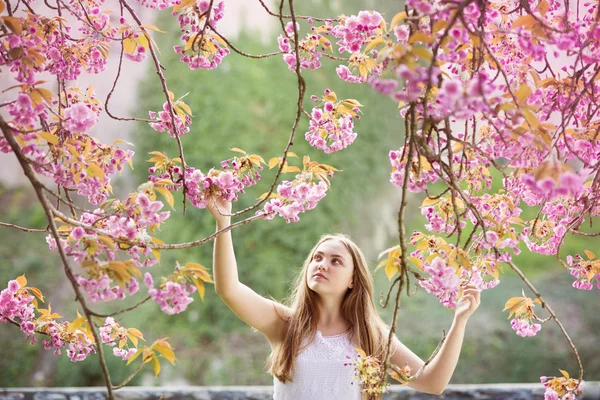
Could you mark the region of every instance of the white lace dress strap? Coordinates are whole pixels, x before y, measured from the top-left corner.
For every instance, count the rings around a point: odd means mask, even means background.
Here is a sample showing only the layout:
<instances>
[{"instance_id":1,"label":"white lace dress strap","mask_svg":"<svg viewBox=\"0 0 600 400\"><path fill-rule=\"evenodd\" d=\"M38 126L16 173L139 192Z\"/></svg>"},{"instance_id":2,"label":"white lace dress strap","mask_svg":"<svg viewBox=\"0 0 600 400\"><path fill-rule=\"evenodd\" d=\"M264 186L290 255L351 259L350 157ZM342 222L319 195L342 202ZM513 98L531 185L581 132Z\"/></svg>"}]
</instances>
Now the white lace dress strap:
<instances>
[{"instance_id":1,"label":"white lace dress strap","mask_svg":"<svg viewBox=\"0 0 600 400\"><path fill-rule=\"evenodd\" d=\"M333 400L337 399L350 400L361 400L360 384L355 377L354 366L350 364L356 360L356 352L355 347L349 339L350 331L335 336L323 336L320 331L317 331L314 341L297 355L292 381L284 384L274 377L274 400Z\"/></svg>"}]
</instances>

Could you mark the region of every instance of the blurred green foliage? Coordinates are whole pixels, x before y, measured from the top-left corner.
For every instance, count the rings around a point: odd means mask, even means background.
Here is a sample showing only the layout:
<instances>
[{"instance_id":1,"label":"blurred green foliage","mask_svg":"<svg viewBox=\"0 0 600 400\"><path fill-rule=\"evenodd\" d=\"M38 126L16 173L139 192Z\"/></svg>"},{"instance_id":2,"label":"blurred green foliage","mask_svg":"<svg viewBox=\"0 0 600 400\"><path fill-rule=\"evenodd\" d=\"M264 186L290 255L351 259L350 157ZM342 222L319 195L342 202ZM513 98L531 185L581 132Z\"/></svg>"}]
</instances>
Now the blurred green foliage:
<instances>
[{"instance_id":1,"label":"blurred green foliage","mask_svg":"<svg viewBox=\"0 0 600 400\"><path fill-rule=\"evenodd\" d=\"M387 157L388 151L402 145L404 127L393 102L373 92L368 86L345 84L335 75L336 62L325 60L323 69L303 72L307 82L306 110L311 110L310 94L320 96L326 87L336 92L339 98L356 98L364 105L362 118L356 122L357 141L346 150L327 156L307 145L304 136L307 126L306 117L302 119L291 148L301 158L288 160L299 167L303 155L343 170L332 178L332 188L316 209L300 215L300 222L288 225L281 218L244 225L232 232L241 281L261 294L283 300L306 254L321 234L340 231L351 235L365 252L371 265L375 265L378 252L397 243L396 215L400 191L389 184L390 165ZM171 33L157 36L169 89L178 97L190 92L184 100L193 110L192 131L182 138L187 164L205 171L236 154L228 150L234 146L267 159L280 155L287 143L295 114L297 83L295 74L289 71L279 56L255 61L232 53L216 71L189 71L169 48L179 39L172 18L164 13L155 24ZM163 373L155 381L149 367L131 383L148 385L183 383L198 385L246 385L271 384L272 378L263 370L269 347L265 339L236 318L209 285L204 303L197 297L184 314L167 316L151 301L121 317L124 326L139 328L149 342L162 337L170 337L179 361L173 367L163 360ZM574 374L576 367L567 345L555 326L548 323L536 338L519 338L501 312L507 298L520 295L523 283L506 268L499 287L483 294L482 305L469 323L461 358L452 383L511 382L537 382L540 375L555 375L561 367ZM600 329L600 318L594 307L599 301L598 291L584 292L570 288L571 278L552 258L533 254L525 250L515 259L563 319L583 357L588 381L600 378L600 362L592 356L595 343L588 338ZM8 268L0 269L0 283L26 272L31 284L40 287L51 301L64 307L56 310L70 320L76 315L73 298L56 255L48 251L42 235L3 230L3 239L0 243L0 252ZM397 329L399 338L425 360L451 324L453 311L444 309L434 297L421 290L413 297L404 296ZM0 386L25 386L34 383L34 375L44 359L42 347L25 345L22 335L14 326L0 325ZM180 194L176 194L175 211L157 236L168 244L202 238L214 232L214 221L208 212L189 206L184 216ZM54 386L103 385L103 381L95 356L75 365L64 356L45 358L52 371L44 384ZM134 135L135 151L134 181L139 184L147 180L147 152L155 150L165 151L170 158L178 156L176 142L165 133L154 132L148 125L138 124ZM44 215L31 191L2 191L3 221L38 227L44 226ZM155 279L172 271L176 263L196 262L212 268L212 242L202 246L175 252L163 251L160 265L148 269ZM136 116L162 107L164 95L149 59L147 75L139 90ZM319 0L300 3L298 13L318 16L354 13L364 6L358 0L344 2L342 10ZM233 40L237 47L254 54L270 52L276 48L275 40L264 44L248 31ZM262 180L235 204L236 211L254 204L258 196L267 191L275 172L265 167ZM406 231L423 230L424 219L418 208L425 194L411 195ZM132 370L110 354L106 355L114 382L119 384ZM593 247L593 243L582 238L568 239L564 255ZM132 304L142 298L142 294L121 304L92 305L101 312L113 311ZM390 287L382 270L375 275L377 298ZM391 18L395 2L389 1L376 6ZM391 305L381 311L386 321L391 321ZM282 179L293 180L293 174L284 174ZM524 218L536 216L533 209ZM493 185L501 185L498 175Z\"/></svg>"}]
</instances>

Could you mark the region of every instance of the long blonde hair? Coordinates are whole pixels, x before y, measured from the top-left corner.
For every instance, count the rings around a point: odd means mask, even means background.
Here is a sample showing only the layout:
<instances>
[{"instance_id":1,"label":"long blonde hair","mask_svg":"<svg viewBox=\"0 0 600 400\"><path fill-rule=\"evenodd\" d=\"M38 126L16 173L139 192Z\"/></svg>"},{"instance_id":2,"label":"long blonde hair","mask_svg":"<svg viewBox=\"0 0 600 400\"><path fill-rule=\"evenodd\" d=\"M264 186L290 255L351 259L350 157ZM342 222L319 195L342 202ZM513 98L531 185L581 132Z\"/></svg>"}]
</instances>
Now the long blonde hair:
<instances>
[{"instance_id":1,"label":"long blonde hair","mask_svg":"<svg viewBox=\"0 0 600 400\"><path fill-rule=\"evenodd\" d=\"M381 359L386 341L384 333L388 328L379 316L374 305L373 294L373 280L364 255L357 245L346 234L330 234L321 236L303 263L301 271L292 288L292 293L287 302L291 310L290 315L280 315L285 323L282 341L274 347L267 362L269 372L284 383L292 380L293 368L296 357L301 350L303 339L315 337L319 318L318 295L308 287L306 276L309 265L318 246L322 243L329 240L338 240L343 243L351 255L354 267L353 278L353 288L348 290L342 303L341 315L350 323L350 336L354 345L362 349L368 355L376 356Z\"/></svg>"}]
</instances>

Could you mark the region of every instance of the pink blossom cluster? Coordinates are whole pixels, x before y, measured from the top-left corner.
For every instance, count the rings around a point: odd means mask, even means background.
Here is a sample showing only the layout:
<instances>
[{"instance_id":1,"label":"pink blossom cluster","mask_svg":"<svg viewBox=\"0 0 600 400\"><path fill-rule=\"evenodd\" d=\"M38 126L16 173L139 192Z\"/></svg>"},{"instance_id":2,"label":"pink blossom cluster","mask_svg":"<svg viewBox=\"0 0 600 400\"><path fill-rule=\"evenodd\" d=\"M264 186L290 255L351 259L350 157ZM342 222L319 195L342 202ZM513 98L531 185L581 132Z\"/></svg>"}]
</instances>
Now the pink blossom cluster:
<instances>
[{"instance_id":1,"label":"pink blossom cluster","mask_svg":"<svg viewBox=\"0 0 600 400\"><path fill-rule=\"evenodd\" d=\"M146 273L144 277L144 281L149 290L148 292L154 302L158 304L163 312L169 315L177 314L186 310L188 305L194 300L191 296L195 291L196 287L192 285L186 285L185 281L180 283L163 279L158 288L154 288L154 282L150 274Z\"/></svg>"},{"instance_id":2,"label":"pink blossom cluster","mask_svg":"<svg viewBox=\"0 0 600 400\"><path fill-rule=\"evenodd\" d=\"M98 115L92 111L90 106L83 102L79 102L73 104L64 110L65 119L62 126L71 133L85 133L91 129L98 121Z\"/></svg>"},{"instance_id":3,"label":"pink blossom cluster","mask_svg":"<svg viewBox=\"0 0 600 400\"><path fill-rule=\"evenodd\" d=\"M123 299L126 297L124 289L117 285L111 287L112 279L106 274L104 274L99 277L87 279L80 275L76 275L76 281L85 291L88 294L90 301L94 302L103 301L109 301L117 299ZM135 278L131 278L126 287L130 295L136 293L139 288L139 284Z\"/></svg>"},{"instance_id":4,"label":"pink blossom cluster","mask_svg":"<svg viewBox=\"0 0 600 400\"><path fill-rule=\"evenodd\" d=\"M92 342L85 333L77 329L73 334L71 339L69 343L69 348L67 352L68 357L70 358L72 362L76 362L85 360L89 355L91 353L96 353L95 349Z\"/></svg>"},{"instance_id":5,"label":"pink blossom cluster","mask_svg":"<svg viewBox=\"0 0 600 400\"><path fill-rule=\"evenodd\" d=\"M331 45L329 41L323 36L313 27L312 32L307 35L305 39L299 41L298 46L298 53L300 57L300 68L315 70L321 67L321 63L322 51L325 51L327 47ZM285 28L286 36L280 35L278 38L279 49L283 52L283 59L291 71L295 71L297 61L295 48L289 43L294 40L294 27L293 22L289 21ZM296 30L299 30L299 24L296 22Z\"/></svg>"},{"instance_id":6,"label":"pink blossom cluster","mask_svg":"<svg viewBox=\"0 0 600 400\"><path fill-rule=\"evenodd\" d=\"M22 126L31 128L39 121L40 115L47 116L47 112L43 103L40 103L34 106L29 94L25 93L19 93L14 103L7 105L7 111L13 118L14 123ZM34 136L30 134L29 137ZM33 140L31 138L27 141Z\"/></svg>"},{"instance_id":7,"label":"pink blossom cluster","mask_svg":"<svg viewBox=\"0 0 600 400\"><path fill-rule=\"evenodd\" d=\"M538 180L531 174L522 174L521 179L524 184L526 189L530 191L534 196L540 197L544 200L551 200L555 197L560 196L568 196L577 197L584 189L583 184L587 177L587 169L578 174L567 171L556 177L548 177Z\"/></svg>"},{"instance_id":8,"label":"pink blossom cluster","mask_svg":"<svg viewBox=\"0 0 600 400\"><path fill-rule=\"evenodd\" d=\"M47 350L54 348L54 354L59 356L68 343L67 355L71 360L73 362L84 361L91 353L95 354L96 350L92 342L85 333L78 329L72 333L68 333L66 324L60 324L52 321L44 326L44 330L50 338L42 340L43 347Z\"/></svg>"},{"instance_id":9,"label":"pink blossom cluster","mask_svg":"<svg viewBox=\"0 0 600 400\"><path fill-rule=\"evenodd\" d=\"M549 379L550 377L545 376L541 376L540 380L546 389L544 393L544 400L579 400L578 395L583 394L584 381L579 382L579 384L576 382L572 385L573 378L567 380L563 386L565 392L562 396L557 393L550 385L554 379ZM563 377L558 379L564 379Z\"/></svg>"},{"instance_id":10,"label":"pink blossom cluster","mask_svg":"<svg viewBox=\"0 0 600 400\"><path fill-rule=\"evenodd\" d=\"M212 168L206 175L199 170L191 167L186 170L185 175L185 183L187 191L187 195L194 206L200 208L204 208L207 206L209 195L216 194L228 201L237 201L239 193L245 193L245 188L254 185L261 177L259 172L263 167L255 164L246 158L236 158L222 161L221 166L226 169L221 171Z\"/></svg>"},{"instance_id":11,"label":"pink blossom cluster","mask_svg":"<svg viewBox=\"0 0 600 400\"><path fill-rule=\"evenodd\" d=\"M561 244L567 232L566 226L562 223L556 223L553 221L545 218L537 221L534 226L529 226L524 228L520 236L520 237L527 246L529 250L540 254L553 255L557 253L559 245Z\"/></svg>"},{"instance_id":12,"label":"pink blossom cluster","mask_svg":"<svg viewBox=\"0 0 600 400\"><path fill-rule=\"evenodd\" d=\"M88 135L75 135L70 140L71 147L82 154L87 146L91 146L91 151L87 152L87 157L80 155L76 157L70 152L64 152L56 151L56 160L52 165L52 173L56 184L77 189L77 194L87 197L89 202L95 205L104 201L110 192L111 175L123 169L133 156L133 151L121 149L115 146L103 145Z\"/></svg>"},{"instance_id":13,"label":"pink blossom cluster","mask_svg":"<svg viewBox=\"0 0 600 400\"><path fill-rule=\"evenodd\" d=\"M337 25L331 29L331 33L335 38L339 39L337 43L340 54L344 52L354 53L359 52L362 46L374 36L376 35L377 31L381 26L383 19L380 13L376 11L360 11L357 15L353 15L344 19Z\"/></svg>"},{"instance_id":14,"label":"pink blossom cluster","mask_svg":"<svg viewBox=\"0 0 600 400\"><path fill-rule=\"evenodd\" d=\"M447 265L445 260L440 257L436 257L431 263L424 263L423 270L431 276L428 279L419 281L419 285L424 288L427 292L435 295L443 306L449 308L456 308L456 300L460 287L460 279L455 269Z\"/></svg>"},{"instance_id":15,"label":"pink blossom cluster","mask_svg":"<svg viewBox=\"0 0 600 400\"><path fill-rule=\"evenodd\" d=\"M600 289L600 266L597 260L584 260L582 256L576 253L575 257L571 256L567 256L567 263L569 266L569 273L576 278L572 285L575 288L583 290L592 290L594 286L593 282L595 279L598 289Z\"/></svg>"},{"instance_id":16,"label":"pink blossom cluster","mask_svg":"<svg viewBox=\"0 0 600 400\"><path fill-rule=\"evenodd\" d=\"M339 78L347 82L352 83L364 83L367 79L366 77L359 75L354 75L348 67L344 65L340 65L340 66L336 68L336 72ZM384 86L380 84L378 85L376 84L373 86L374 90L379 91L378 89Z\"/></svg>"},{"instance_id":17,"label":"pink blossom cluster","mask_svg":"<svg viewBox=\"0 0 600 400\"><path fill-rule=\"evenodd\" d=\"M11 54L20 54L37 53L41 55L45 54L48 48L48 38L54 33L55 38L59 38L59 33L57 29L52 29L46 25L41 17L32 13L27 13L25 16L17 17L17 23L23 27L19 35L15 34L10 31L0 39L0 66L7 66L9 71L14 74L11 76L20 83L33 84L36 80L36 73L41 72L43 61L40 63L27 62L24 58L11 56ZM49 35L45 38L42 32L49 32Z\"/></svg>"},{"instance_id":18,"label":"pink blossom cluster","mask_svg":"<svg viewBox=\"0 0 600 400\"><path fill-rule=\"evenodd\" d=\"M178 20L182 34L181 38L185 45L180 45L174 46L174 52L181 55L180 61L188 64L189 68L193 70L198 69L215 69L230 52L225 45L211 27L216 28L216 24L224 16L224 1L219 1L211 10L209 0L201 0L191 6L184 7L179 11ZM210 12L210 18L206 17ZM208 22L210 26L205 26ZM189 46L191 40L193 44ZM174 11L173 15L178 14Z\"/></svg>"},{"instance_id":19,"label":"pink blossom cluster","mask_svg":"<svg viewBox=\"0 0 600 400\"><path fill-rule=\"evenodd\" d=\"M191 117L187 114L185 114L185 118L181 118L181 116L172 109L173 118L175 122L175 131L173 128L171 113L169 110L169 105L167 101L163 105L162 110L158 112L149 111L149 116L154 121L148 124L155 130L159 132L163 132L167 131L171 137L181 136L190 131L189 125L190 126L192 122Z\"/></svg>"},{"instance_id":20,"label":"pink blossom cluster","mask_svg":"<svg viewBox=\"0 0 600 400\"><path fill-rule=\"evenodd\" d=\"M419 157L413 155L412 165L416 168L410 168L410 170L407 189L412 192L421 192L430 184L435 183L439 178L440 173L438 164L434 163L430 167L428 161L421 162L419 168ZM402 148L398 150L393 150L389 152L389 157L393 171L391 175L390 182L395 186L402 188L404 183L404 178L406 166L406 160L408 149ZM418 175L415 174L415 170L418 171Z\"/></svg>"},{"instance_id":21,"label":"pink blossom cluster","mask_svg":"<svg viewBox=\"0 0 600 400\"><path fill-rule=\"evenodd\" d=\"M313 209L321 199L325 197L328 187L324 181L320 180L316 183L313 181L308 181L302 178L301 175L297 175L295 181L283 181L277 188L278 197L271 199L267 202L262 210L257 211L256 215L266 215L265 219L269 220L278 215L285 219L287 223L299 221L299 214L306 211Z\"/></svg>"},{"instance_id":22,"label":"pink blossom cluster","mask_svg":"<svg viewBox=\"0 0 600 400\"><path fill-rule=\"evenodd\" d=\"M34 315L34 307L32 303L34 297L28 294L27 290L22 289L19 283L15 279L8 282L8 287L0 292L0 322L6 322L9 320L16 322L20 322L20 330L29 337L34 334L35 326L33 321ZM17 317L19 321L16 320Z\"/></svg>"},{"instance_id":23,"label":"pink blossom cluster","mask_svg":"<svg viewBox=\"0 0 600 400\"><path fill-rule=\"evenodd\" d=\"M135 348L130 348L124 349L120 344L117 346L115 345L123 340L127 341L127 329L121 326L111 317L107 317L103 326L99 328L102 343L106 344L109 346L113 347L113 354L123 360L128 360L138 350Z\"/></svg>"},{"instance_id":24,"label":"pink blossom cluster","mask_svg":"<svg viewBox=\"0 0 600 400\"><path fill-rule=\"evenodd\" d=\"M335 103L331 101L323 101L322 108L316 107L312 109L308 132L304 136L311 146L321 150L328 154L344 149L355 141L357 134L353 131L354 127L353 118L361 118L356 114L360 111L358 107L353 107L352 112L343 112L341 107L342 101ZM326 96L331 92L328 88L324 91ZM316 96L313 96L313 101L317 101Z\"/></svg>"},{"instance_id":25,"label":"pink blossom cluster","mask_svg":"<svg viewBox=\"0 0 600 400\"><path fill-rule=\"evenodd\" d=\"M531 337L536 335L541 329L541 324L536 323L532 323L528 319L522 318L513 318L511 321L511 325L512 329L516 331L517 335L524 337Z\"/></svg>"}]
</instances>

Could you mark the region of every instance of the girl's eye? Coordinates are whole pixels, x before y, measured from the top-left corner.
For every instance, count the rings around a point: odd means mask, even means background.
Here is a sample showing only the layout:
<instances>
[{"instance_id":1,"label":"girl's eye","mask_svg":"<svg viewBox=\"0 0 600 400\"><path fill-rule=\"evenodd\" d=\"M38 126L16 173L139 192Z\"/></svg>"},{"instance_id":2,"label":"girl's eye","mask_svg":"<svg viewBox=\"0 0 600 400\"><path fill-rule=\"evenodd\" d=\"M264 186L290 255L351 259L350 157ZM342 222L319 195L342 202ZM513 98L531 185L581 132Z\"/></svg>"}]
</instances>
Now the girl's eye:
<instances>
[{"instance_id":1,"label":"girl's eye","mask_svg":"<svg viewBox=\"0 0 600 400\"><path fill-rule=\"evenodd\" d=\"M341 264L340 260L336 259L335 258L334 262L339 262L337 263Z\"/></svg>"}]
</instances>

